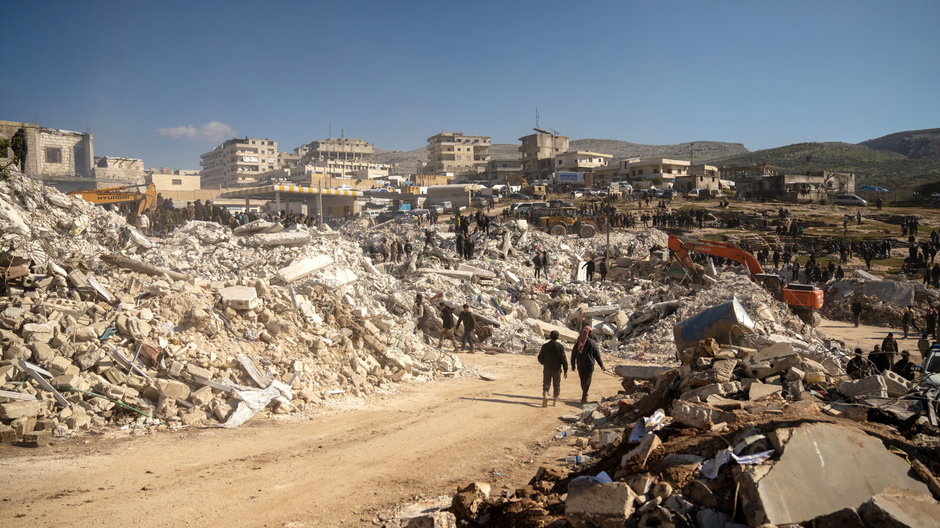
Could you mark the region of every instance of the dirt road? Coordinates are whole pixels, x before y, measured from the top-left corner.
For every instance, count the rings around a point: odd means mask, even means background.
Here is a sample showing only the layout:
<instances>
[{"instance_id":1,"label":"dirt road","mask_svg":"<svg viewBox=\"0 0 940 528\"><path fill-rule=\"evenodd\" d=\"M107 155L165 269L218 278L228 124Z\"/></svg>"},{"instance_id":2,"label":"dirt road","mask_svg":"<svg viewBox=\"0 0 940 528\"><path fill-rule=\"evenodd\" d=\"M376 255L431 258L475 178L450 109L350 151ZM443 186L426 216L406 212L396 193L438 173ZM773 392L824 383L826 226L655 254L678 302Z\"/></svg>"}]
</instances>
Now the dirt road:
<instances>
[{"instance_id":1,"label":"dirt road","mask_svg":"<svg viewBox=\"0 0 940 528\"><path fill-rule=\"evenodd\" d=\"M495 492L525 484L537 465L572 453L567 443L551 439L561 424L557 417L580 409L577 375L562 381L562 397L567 399L557 407L542 408L540 394L541 371L533 356L464 354L465 363L495 375L496 381L468 378L405 386L397 393L354 410L291 423L251 422L236 430L210 429L136 437L101 438L87 437L38 450L4 446L0 453L0 526L276 526L307 527L371 525L376 512L414 497L452 494L456 486L476 480L492 482ZM620 380L596 371L592 395L615 395Z\"/></svg>"},{"instance_id":2,"label":"dirt road","mask_svg":"<svg viewBox=\"0 0 940 528\"><path fill-rule=\"evenodd\" d=\"M902 331L893 328L864 325L856 327L851 323L847 322L824 319L816 328L830 337L843 341L850 350L859 347L866 353L872 351L875 344L880 345L889 332L893 332L895 338L898 342L899 351L910 351L912 361L920 362L921 358L917 345L920 334L913 331L909 332L909 338L904 340Z\"/></svg>"}]
</instances>

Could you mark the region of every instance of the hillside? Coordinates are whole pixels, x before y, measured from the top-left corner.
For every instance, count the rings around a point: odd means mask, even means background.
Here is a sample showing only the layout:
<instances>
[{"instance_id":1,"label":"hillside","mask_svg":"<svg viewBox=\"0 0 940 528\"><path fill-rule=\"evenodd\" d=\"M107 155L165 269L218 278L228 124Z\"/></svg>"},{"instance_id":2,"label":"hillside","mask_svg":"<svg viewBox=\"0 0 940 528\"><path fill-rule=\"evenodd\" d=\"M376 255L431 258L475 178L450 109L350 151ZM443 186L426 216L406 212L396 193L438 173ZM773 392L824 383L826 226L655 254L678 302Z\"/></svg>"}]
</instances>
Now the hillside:
<instances>
[{"instance_id":1,"label":"hillside","mask_svg":"<svg viewBox=\"0 0 940 528\"><path fill-rule=\"evenodd\" d=\"M578 139L570 142L571 150L583 150L604 153L613 155L615 160L637 157L659 157L689 160L690 148L694 143L694 159L700 161L708 161L746 153L749 151L740 143L731 143L708 141L689 142L671 145L648 145L608 139Z\"/></svg>"},{"instance_id":2,"label":"hillside","mask_svg":"<svg viewBox=\"0 0 940 528\"><path fill-rule=\"evenodd\" d=\"M859 143L870 148L895 152L912 159L925 159L940 160L940 128L900 132Z\"/></svg>"},{"instance_id":3,"label":"hillside","mask_svg":"<svg viewBox=\"0 0 940 528\"><path fill-rule=\"evenodd\" d=\"M633 157L658 157L688 159L690 143L683 143L672 145L647 145L608 139L579 139L570 142L570 149L599 152L613 155L615 160ZM406 173L415 172L419 162L427 160L427 149L424 147L408 151L396 151L377 149L374 158L376 162L395 165L395 172ZM698 141L693 143L695 160L708 161L748 152L743 144L706 141ZM515 159L519 157L518 144L493 144L490 149L491 159Z\"/></svg>"},{"instance_id":4,"label":"hillside","mask_svg":"<svg viewBox=\"0 0 940 528\"><path fill-rule=\"evenodd\" d=\"M863 145L833 142L802 143L762 150L724 158L716 162L718 166L765 164L775 165L787 170L802 171L813 169L839 170L856 173L860 185L868 184L882 186L892 190L910 189L920 184L940 178L940 161L934 160L910 159L901 154L884 150L876 150Z\"/></svg>"}]
</instances>

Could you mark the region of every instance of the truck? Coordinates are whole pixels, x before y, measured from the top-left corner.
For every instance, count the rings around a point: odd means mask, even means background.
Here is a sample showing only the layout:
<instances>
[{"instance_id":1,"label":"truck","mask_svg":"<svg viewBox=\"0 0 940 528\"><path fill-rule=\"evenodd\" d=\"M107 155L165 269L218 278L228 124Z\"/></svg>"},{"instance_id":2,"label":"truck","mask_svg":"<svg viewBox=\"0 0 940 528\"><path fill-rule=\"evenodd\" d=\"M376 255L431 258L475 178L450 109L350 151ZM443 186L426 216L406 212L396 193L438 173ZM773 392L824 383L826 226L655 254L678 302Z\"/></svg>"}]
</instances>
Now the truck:
<instances>
[{"instance_id":1,"label":"truck","mask_svg":"<svg viewBox=\"0 0 940 528\"><path fill-rule=\"evenodd\" d=\"M669 250L679 264L691 275L696 275L695 268L689 254L694 252L722 257L739 263L746 269L753 280L767 289L779 300L783 301L801 320L811 325L818 324L819 315L815 312L824 306L824 295L821 289L813 285L794 283L786 284L781 276L776 274L766 273L754 255L738 247L728 243L701 239L694 239L670 235L668 241Z\"/></svg>"}]
</instances>

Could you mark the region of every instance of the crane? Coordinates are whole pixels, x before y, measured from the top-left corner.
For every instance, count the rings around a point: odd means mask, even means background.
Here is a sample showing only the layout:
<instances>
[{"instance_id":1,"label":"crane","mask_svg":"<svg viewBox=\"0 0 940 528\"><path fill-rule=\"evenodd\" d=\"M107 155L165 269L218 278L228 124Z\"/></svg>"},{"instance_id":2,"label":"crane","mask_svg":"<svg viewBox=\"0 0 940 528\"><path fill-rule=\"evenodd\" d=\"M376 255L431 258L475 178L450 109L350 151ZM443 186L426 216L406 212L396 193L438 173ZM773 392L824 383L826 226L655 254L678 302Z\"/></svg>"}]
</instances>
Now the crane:
<instances>
[{"instance_id":1,"label":"crane","mask_svg":"<svg viewBox=\"0 0 940 528\"><path fill-rule=\"evenodd\" d=\"M822 290L812 285L792 283L786 284L780 275L765 272L754 255L732 244L708 240L687 238L669 235L668 247L679 263L689 272L695 269L688 253L694 252L721 257L737 262L746 268L753 279L773 293L776 298L786 303L790 309L804 321L814 325L815 311L823 307L824 295Z\"/></svg>"}]
</instances>

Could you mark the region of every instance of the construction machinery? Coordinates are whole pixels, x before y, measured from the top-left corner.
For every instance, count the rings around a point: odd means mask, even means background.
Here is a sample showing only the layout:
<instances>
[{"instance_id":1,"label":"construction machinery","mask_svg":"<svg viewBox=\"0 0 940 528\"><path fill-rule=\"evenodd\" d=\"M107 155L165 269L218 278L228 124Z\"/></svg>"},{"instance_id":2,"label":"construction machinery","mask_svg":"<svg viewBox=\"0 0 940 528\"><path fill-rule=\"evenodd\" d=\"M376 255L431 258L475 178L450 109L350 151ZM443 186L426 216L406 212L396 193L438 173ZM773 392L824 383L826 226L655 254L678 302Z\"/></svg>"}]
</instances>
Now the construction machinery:
<instances>
[{"instance_id":1,"label":"construction machinery","mask_svg":"<svg viewBox=\"0 0 940 528\"><path fill-rule=\"evenodd\" d=\"M578 209L574 207L550 207L544 208L533 209L532 214L533 219L541 229L555 236L563 236L569 233L575 233L582 238L591 238L598 232L598 228L593 222L586 220L580 219Z\"/></svg>"},{"instance_id":2,"label":"construction machinery","mask_svg":"<svg viewBox=\"0 0 940 528\"><path fill-rule=\"evenodd\" d=\"M136 215L157 207L157 191L153 184L148 185L135 185L73 191L68 193L69 196L75 196L92 203L99 204L122 204L137 205ZM139 190L144 187L143 191Z\"/></svg>"},{"instance_id":3,"label":"construction machinery","mask_svg":"<svg viewBox=\"0 0 940 528\"><path fill-rule=\"evenodd\" d=\"M689 254L693 252L716 256L737 262L746 268L752 279L766 288L778 299L786 303L790 309L806 323L815 325L817 316L816 311L824 306L824 295L822 290L813 285L793 283L787 284L779 274L765 273L757 258L752 254L732 244L710 240L686 238L669 235L668 248L685 270L691 274L695 274L695 268Z\"/></svg>"}]
</instances>

